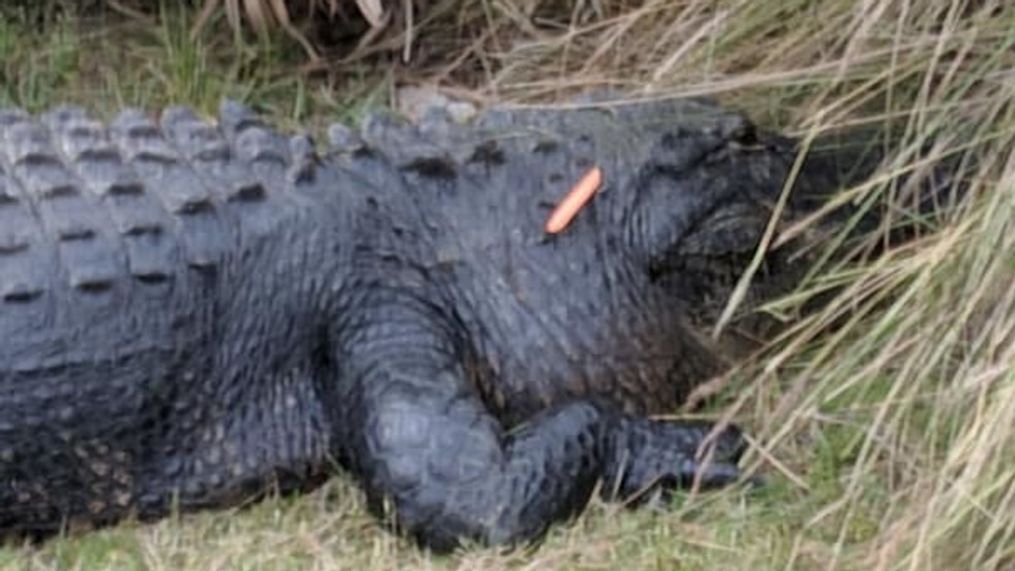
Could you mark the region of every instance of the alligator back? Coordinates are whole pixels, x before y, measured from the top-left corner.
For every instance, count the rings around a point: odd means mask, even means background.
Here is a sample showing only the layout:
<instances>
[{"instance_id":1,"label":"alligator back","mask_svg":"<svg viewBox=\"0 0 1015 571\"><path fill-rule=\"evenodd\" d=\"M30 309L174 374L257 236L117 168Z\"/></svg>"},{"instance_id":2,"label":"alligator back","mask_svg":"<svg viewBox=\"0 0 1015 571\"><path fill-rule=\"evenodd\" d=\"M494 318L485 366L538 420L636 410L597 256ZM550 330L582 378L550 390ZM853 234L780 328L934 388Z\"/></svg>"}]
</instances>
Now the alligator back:
<instances>
[{"instance_id":1,"label":"alligator back","mask_svg":"<svg viewBox=\"0 0 1015 571\"><path fill-rule=\"evenodd\" d=\"M284 399L308 406L310 396L289 394L286 383L237 385L233 380L258 371L253 352L282 356L273 365L277 377L300 370L303 349L294 298L301 293L301 235L319 209L307 207L320 182L311 143L304 137L289 139L265 128L239 107L227 105L217 126L181 108L165 111L159 124L137 110L124 111L106 127L75 108L60 108L35 119L17 110L0 112L0 355L0 528L59 526L63 517L85 513L94 521L117 518L128 510L159 512L166 508L159 492L187 474L197 487L193 497L214 496L215 479L192 478L202 461L192 453L201 439L229 443L228 417L253 413ZM247 473L258 465L223 455L224 446L215 448L219 463L232 461L235 474L255 481L265 475ZM322 455L320 442L294 443L293 455Z\"/></svg>"},{"instance_id":2,"label":"alligator back","mask_svg":"<svg viewBox=\"0 0 1015 571\"><path fill-rule=\"evenodd\" d=\"M700 425L657 425L640 414L671 411L695 385L722 369L722 355L691 325L696 313L709 318L751 258L793 164L793 142L758 132L741 116L701 102L675 101L579 110L494 110L464 125L437 114L416 124L370 118L359 135L336 125L329 159L319 162L307 137L280 137L238 106L226 104L216 125L179 108L166 111L158 124L138 111L125 111L106 127L74 109L58 109L35 119L15 110L0 114L0 530L53 531L69 521L109 522L125 515L158 516L171 509L234 504L267 488L288 489L316 483L335 459L359 475L372 499L391 494L411 529L450 545L458 535L495 541L532 536L585 500L593 482L635 469L630 491L660 481L683 482L706 430ZM545 217L569 185L594 165L607 174L597 196L562 233L544 233ZM732 434L716 483L735 477L739 437ZM779 253L769 261L774 274L785 267Z\"/></svg>"}]
</instances>

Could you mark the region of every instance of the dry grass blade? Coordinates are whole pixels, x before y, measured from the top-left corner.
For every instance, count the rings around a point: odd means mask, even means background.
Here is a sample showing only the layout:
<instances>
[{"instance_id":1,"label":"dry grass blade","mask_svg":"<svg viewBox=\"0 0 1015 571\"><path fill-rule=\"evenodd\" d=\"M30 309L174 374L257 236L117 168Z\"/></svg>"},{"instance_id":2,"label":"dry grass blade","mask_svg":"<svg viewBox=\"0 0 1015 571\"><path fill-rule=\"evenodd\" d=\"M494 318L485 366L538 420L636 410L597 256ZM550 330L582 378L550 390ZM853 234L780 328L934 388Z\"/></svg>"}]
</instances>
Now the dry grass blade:
<instances>
[{"instance_id":1,"label":"dry grass blade","mask_svg":"<svg viewBox=\"0 0 1015 571\"><path fill-rule=\"evenodd\" d=\"M285 0L205 0L200 12L191 29L191 38L197 38L202 34L210 21L223 4L230 27L237 33L242 33L242 20L248 22L258 36L266 37L276 28L281 28L286 34L299 43L311 61L317 60L320 56L317 50L307 38L293 23ZM317 3L311 2L311 11ZM335 10L335 5L331 4L331 10Z\"/></svg>"},{"instance_id":2,"label":"dry grass blade","mask_svg":"<svg viewBox=\"0 0 1015 571\"><path fill-rule=\"evenodd\" d=\"M274 26L275 22L271 16L271 12L265 4L272 0L242 0L242 10L246 20L261 37L266 36L270 28ZM225 0L228 2L238 2L241 0Z\"/></svg>"},{"instance_id":3,"label":"dry grass blade","mask_svg":"<svg viewBox=\"0 0 1015 571\"><path fill-rule=\"evenodd\" d=\"M386 21L385 12L380 0L356 0L356 4L360 12L366 20L370 23L371 27L377 28L382 27Z\"/></svg>"}]
</instances>

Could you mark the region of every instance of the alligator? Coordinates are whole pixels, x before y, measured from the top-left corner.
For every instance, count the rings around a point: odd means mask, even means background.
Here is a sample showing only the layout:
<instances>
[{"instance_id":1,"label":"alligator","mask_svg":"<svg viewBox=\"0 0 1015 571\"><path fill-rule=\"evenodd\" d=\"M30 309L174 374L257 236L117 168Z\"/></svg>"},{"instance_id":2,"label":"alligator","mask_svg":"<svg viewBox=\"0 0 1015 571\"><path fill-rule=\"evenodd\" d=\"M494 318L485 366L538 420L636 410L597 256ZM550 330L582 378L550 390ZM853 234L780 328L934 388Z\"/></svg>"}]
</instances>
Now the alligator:
<instances>
[{"instance_id":1,"label":"alligator","mask_svg":"<svg viewBox=\"0 0 1015 571\"><path fill-rule=\"evenodd\" d=\"M132 518L147 521L180 511L236 505L266 494L308 490L340 470L350 472L364 488L369 508L426 547L443 552L465 542L514 545L539 539L550 524L580 512L595 492L623 502L694 484L707 488L737 482L745 440L737 426L657 417L675 411L696 386L726 369L730 356L706 332L753 254L794 169L798 142L757 128L745 116L709 102L683 99L622 105L579 105L572 109L494 108L463 124L437 109L415 122L375 113L357 130L334 124L320 149L308 134L282 134L245 106L227 101L213 120L179 106L155 117L133 108L104 123L80 108L64 106L34 116L16 109L0 110L0 536L40 536ZM799 169L783 218L810 206L841 184L839 169L816 157ZM593 168L603 177L592 199L561 228L548 233L544 224L562 195ZM770 253L747 298L761 299L788 286L798 265L787 247Z\"/></svg>"}]
</instances>

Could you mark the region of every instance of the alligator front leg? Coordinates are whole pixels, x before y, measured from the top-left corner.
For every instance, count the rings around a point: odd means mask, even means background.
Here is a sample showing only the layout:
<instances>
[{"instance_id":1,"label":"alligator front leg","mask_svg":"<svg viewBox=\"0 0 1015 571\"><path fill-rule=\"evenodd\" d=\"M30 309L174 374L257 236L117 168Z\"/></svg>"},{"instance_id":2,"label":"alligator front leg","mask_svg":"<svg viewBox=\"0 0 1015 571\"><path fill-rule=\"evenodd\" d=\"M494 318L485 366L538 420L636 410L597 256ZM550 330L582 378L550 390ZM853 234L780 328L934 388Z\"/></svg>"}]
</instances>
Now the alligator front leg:
<instances>
[{"instance_id":1,"label":"alligator front leg","mask_svg":"<svg viewBox=\"0 0 1015 571\"><path fill-rule=\"evenodd\" d=\"M431 548L447 551L464 539L487 544L512 544L538 538L550 523L571 516L584 507L598 482L611 497L626 499L650 489L688 484L698 474L704 487L725 484L739 476L735 464L744 443L734 427L719 434L710 464L704 466L694 459L711 426L704 423L667 423L623 414L605 401L578 400L550 408L510 431L504 429L471 390L458 363L438 349L420 350L418 346L395 351L396 345L379 357L361 363L349 409L362 415L344 424L353 428L345 435L350 463L364 483L373 511L393 517L398 527ZM420 331L398 337L419 340Z\"/></svg>"}]
</instances>

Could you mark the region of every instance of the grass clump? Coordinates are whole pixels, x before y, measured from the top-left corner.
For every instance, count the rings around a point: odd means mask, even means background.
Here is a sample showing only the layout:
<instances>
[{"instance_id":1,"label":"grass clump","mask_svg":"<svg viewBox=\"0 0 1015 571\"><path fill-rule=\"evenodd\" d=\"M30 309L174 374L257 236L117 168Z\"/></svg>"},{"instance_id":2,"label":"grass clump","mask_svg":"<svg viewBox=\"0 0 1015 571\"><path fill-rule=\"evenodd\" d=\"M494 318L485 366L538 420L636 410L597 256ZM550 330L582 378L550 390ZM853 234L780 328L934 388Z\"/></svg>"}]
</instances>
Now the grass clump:
<instances>
[{"instance_id":1,"label":"grass clump","mask_svg":"<svg viewBox=\"0 0 1015 571\"><path fill-rule=\"evenodd\" d=\"M76 8L74 3L15 8L0 6L0 105L18 106L34 112L59 103L80 104L107 116L128 105L152 109L184 104L210 115L215 113L223 97L249 102L272 117L273 121L288 128L320 126L314 121L351 118L360 106L379 100L386 103L391 83L390 76L350 66L342 71L341 83L329 76L315 81L304 74L291 72L305 62L303 53L282 35L250 39L230 33L224 22L216 20L201 35L193 34L199 14L184 5L167 1L147 4L148 12L131 11L128 18L117 12Z\"/></svg>"},{"instance_id":2,"label":"grass clump","mask_svg":"<svg viewBox=\"0 0 1015 571\"><path fill-rule=\"evenodd\" d=\"M96 22L80 17L50 18L43 30L0 19L0 101L37 110L58 101L76 101L105 112L130 104L153 108L184 102L211 113L225 94L258 104L282 126L317 125L354 114L366 102L390 103L394 84L426 82L473 101L564 102L576 91L609 88L636 97L708 95L746 110L762 124L806 138L850 128L866 127L885 159L877 173L836 200L881 210L881 223L859 239L847 230L820 241L823 256L797 290L763 309L791 323L781 336L725 377L720 406L748 428L758 443L745 465L766 472L771 483L760 490L681 495L668 510L628 512L598 502L572 526L556 526L540 549L507 553L478 549L436 559L379 529L361 508L359 492L343 477L307 497L271 499L244 510L196 514L144 526L128 524L31 548L0 548L0 568L214 568L635 569L1009 570L1015 568L1015 112L1015 7L1002 1L905 0L752 2L745 0L605 0L564 7L554 2L416 2L412 31L401 24L348 44L328 44L290 3L291 23L314 48L268 25L252 38L231 28L224 1L213 11L175 7ZM916 207L917 189L947 167L963 182L931 209ZM796 233L813 231L819 215L773 237L770 248Z\"/></svg>"}]
</instances>

